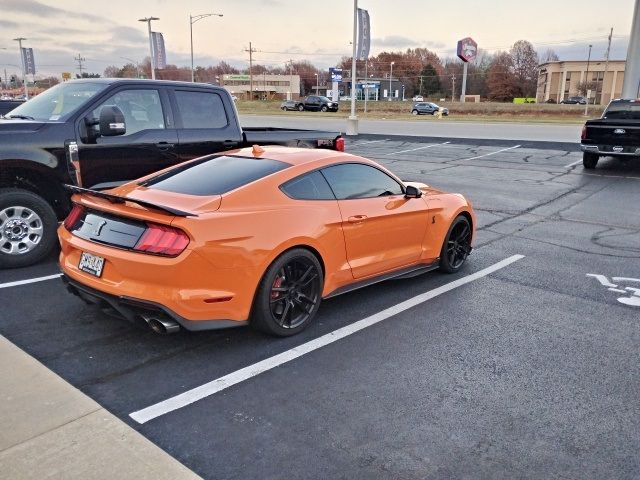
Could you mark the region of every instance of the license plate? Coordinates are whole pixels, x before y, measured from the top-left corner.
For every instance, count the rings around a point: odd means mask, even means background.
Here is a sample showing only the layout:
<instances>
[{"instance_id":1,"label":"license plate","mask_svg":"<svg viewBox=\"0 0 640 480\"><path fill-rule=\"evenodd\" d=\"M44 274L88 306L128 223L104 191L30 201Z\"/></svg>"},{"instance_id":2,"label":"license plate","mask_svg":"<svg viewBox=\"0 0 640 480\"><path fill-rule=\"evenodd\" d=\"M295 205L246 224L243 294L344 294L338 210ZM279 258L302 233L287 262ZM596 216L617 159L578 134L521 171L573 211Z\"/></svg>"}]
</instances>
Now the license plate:
<instances>
[{"instance_id":1,"label":"license plate","mask_svg":"<svg viewBox=\"0 0 640 480\"><path fill-rule=\"evenodd\" d=\"M84 252L81 255L79 265L78 267L80 270L93 275L97 277L101 276L104 264L104 258L88 253Z\"/></svg>"}]
</instances>

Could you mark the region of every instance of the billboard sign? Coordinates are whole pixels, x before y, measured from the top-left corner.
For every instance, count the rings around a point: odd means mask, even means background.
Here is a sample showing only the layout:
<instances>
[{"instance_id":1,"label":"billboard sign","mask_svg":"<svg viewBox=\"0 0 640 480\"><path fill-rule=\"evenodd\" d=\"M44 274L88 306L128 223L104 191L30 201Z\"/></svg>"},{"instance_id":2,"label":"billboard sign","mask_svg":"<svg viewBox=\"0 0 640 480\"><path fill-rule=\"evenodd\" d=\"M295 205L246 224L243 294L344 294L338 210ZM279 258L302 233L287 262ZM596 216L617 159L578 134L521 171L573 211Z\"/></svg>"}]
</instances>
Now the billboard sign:
<instances>
[{"instance_id":1,"label":"billboard sign","mask_svg":"<svg viewBox=\"0 0 640 480\"><path fill-rule=\"evenodd\" d=\"M340 68L335 68L331 67L333 68L329 68L330 77L332 82L341 82L342 80L342 69Z\"/></svg>"},{"instance_id":2,"label":"billboard sign","mask_svg":"<svg viewBox=\"0 0 640 480\"><path fill-rule=\"evenodd\" d=\"M458 41L457 47L457 56L465 63L474 61L477 55L477 44L472 38L468 37Z\"/></svg>"}]
</instances>

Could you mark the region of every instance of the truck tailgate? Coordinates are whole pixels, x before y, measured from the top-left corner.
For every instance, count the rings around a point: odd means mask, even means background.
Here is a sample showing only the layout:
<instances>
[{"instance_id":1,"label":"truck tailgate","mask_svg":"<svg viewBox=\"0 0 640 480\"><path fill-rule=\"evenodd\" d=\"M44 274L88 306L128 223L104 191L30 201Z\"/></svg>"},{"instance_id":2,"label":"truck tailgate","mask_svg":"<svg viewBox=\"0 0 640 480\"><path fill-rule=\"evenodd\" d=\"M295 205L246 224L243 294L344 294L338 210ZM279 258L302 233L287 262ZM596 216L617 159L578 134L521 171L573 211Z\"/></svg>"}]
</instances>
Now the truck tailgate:
<instances>
[{"instance_id":1,"label":"truck tailgate","mask_svg":"<svg viewBox=\"0 0 640 480\"><path fill-rule=\"evenodd\" d=\"M640 122L625 122L623 121L614 123L596 120L587 122L586 127L586 134L583 143L587 144L602 145L633 146L640 146Z\"/></svg>"}]
</instances>

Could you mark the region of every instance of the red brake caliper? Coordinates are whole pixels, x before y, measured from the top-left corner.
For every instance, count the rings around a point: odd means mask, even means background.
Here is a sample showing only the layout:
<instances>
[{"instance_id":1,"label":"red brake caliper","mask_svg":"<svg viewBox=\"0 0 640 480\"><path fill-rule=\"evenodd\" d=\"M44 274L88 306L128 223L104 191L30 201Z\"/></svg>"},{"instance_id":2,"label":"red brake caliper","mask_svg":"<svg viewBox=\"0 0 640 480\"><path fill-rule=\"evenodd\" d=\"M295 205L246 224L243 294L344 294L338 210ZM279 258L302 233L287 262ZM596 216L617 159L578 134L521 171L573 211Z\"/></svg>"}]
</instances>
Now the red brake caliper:
<instances>
[{"instance_id":1,"label":"red brake caliper","mask_svg":"<svg viewBox=\"0 0 640 480\"><path fill-rule=\"evenodd\" d=\"M277 288L281 287L284 280L284 277L280 277L276 278L272 286L272 288ZM275 300L276 299L280 297L280 292L272 292L271 294L271 298Z\"/></svg>"}]
</instances>

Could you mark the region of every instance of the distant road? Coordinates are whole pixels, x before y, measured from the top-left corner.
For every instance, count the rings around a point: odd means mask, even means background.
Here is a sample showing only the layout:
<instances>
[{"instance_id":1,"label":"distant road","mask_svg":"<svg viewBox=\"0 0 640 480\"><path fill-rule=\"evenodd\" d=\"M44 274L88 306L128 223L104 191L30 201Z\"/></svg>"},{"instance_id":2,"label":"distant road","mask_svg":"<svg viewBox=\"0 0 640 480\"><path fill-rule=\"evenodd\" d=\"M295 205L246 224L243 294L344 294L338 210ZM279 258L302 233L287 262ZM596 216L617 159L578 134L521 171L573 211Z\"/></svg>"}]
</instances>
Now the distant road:
<instances>
[{"instance_id":1,"label":"distant road","mask_svg":"<svg viewBox=\"0 0 640 480\"><path fill-rule=\"evenodd\" d=\"M493 122L487 123L475 122L435 121L430 119L410 121L396 120L361 120L359 124L359 132L365 134L398 135L455 138L487 139L558 142L579 142L582 125ZM328 113L318 113L315 117L295 115L292 111L291 115L240 115L241 124L246 127L265 126L287 128L320 129L346 131L346 117Z\"/></svg>"}]
</instances>

